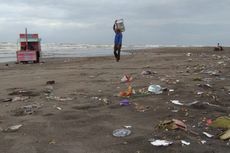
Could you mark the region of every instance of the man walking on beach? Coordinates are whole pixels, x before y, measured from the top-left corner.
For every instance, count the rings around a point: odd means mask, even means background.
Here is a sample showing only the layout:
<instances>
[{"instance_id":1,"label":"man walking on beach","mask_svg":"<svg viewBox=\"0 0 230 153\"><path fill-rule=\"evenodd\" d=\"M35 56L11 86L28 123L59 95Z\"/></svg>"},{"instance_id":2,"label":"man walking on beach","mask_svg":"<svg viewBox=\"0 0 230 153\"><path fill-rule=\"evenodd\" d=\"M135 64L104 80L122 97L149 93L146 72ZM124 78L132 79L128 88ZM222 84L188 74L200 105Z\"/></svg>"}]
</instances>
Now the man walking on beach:
<instances>
[{"instance_id":1,"label":"man walking on beach","mask_svg":"<svg viewBox=\"0 0 230 153\"><path fill-rule=\"evenodd\" d=\"M119 62L120 58L120 53L122 45L122 33L120 29L118 29L117 22L117 21L116 19L114 26L113 24L113 29L115 33L114 44L114 55L116 59L117 62Z\"/></svg>"}]
</instances>

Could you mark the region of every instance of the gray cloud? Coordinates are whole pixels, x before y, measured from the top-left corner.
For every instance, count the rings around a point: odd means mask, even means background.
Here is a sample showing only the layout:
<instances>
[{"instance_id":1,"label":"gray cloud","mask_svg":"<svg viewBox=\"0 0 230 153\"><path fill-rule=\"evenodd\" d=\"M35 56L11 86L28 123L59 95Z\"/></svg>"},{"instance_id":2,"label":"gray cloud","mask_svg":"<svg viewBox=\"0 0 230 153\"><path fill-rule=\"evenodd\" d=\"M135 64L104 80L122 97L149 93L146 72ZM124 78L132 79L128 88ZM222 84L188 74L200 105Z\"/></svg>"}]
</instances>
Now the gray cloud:
<instances>
[{"instance_id":1,"label":"gray cloud","mask_svg":"<svg viewBox=\"0 0 230 153\"><path fill-rule=\"evenodd\" d=\"M109 0L64 0L60 1L52 0L14 0L8 1L4 0L0 0L0 34L0 41L16 41L19 32L23 32L25 27L28 27L28 31L32 32L36 32L40 34L45 42L66 42L89 43L113 43L113 36L112 25L115 19L120 18L125 18L126 31L124 34L124 43L131 44L143 43L162 44L212 44L218 41L228 44L230 33L228 29L230 22L227 15L230 14L230 0L224 0L220 1L204 0L138 0L134 1L130 0L117 1Z\"/></svg>"}]
</instances>

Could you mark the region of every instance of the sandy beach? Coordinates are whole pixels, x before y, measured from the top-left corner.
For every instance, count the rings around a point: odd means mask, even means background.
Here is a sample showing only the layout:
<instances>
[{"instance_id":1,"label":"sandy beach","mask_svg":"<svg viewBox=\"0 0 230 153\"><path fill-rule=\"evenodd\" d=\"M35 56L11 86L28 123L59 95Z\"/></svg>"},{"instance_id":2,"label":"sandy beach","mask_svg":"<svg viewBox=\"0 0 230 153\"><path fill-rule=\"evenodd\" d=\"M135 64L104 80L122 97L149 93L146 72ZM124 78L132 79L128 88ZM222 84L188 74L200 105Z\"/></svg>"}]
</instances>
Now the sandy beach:
<instances>
[{"instance_id":1,"label":"sandy beach","mask_svg":"<svg viewBox=\"0 0 230 153\"><path fill-rule=\"evenodd\" d=\"M65 58L43 59L44 63L36 64L28 64L0 63L0 130L0 153L195 153L227 153L230 149L230 140L220 140L219 136L225 129L209 127L208 121L212 121L219 117L230 115L230 48L224 48L224 51L213 51L213 47L191 48L187 47L178 48L158 48L133 51L128 55L121 55L121 62L116 62L113 56L99 57ZM182 120L189 130L173 129L175 130L160 128L159 126L164 121L173 119ZM114 137L112 132L125 126L130 126L131 134L125 137ZM172 141L173 145L158 147L151 144L149 139L158 139ZM147 93L149 85L159 85L165 90L160 94ZM134 92L128 97L120 97L119 93L126 90L130 84ZM120 81L124 75L132 76L133 80L127 84ZM13 131L7 128L14 125L23 125L17 130ZM126 99L130 102L127 106L121 106L119 102ZM184 105L173 104L170 100L177 100ZM213 134L212 139L205 136L203 132ZM182 145L181 140L188 141L190 145ZM142 75L142 71L150 71L150 75Z\"/></svg>"}]
</instances>

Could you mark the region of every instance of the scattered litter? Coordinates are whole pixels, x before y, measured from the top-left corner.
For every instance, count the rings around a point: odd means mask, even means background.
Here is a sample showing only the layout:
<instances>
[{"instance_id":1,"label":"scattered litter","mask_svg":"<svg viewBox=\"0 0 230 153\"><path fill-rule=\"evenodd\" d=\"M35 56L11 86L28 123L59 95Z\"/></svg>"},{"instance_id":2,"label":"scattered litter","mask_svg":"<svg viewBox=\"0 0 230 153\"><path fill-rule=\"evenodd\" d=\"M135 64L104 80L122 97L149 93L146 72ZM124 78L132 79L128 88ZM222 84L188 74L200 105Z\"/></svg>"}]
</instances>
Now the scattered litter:
<instances>
[{"instance_id":1,"label":"scattered litter","mask_svg":"<svg viewBox=\"0 0 230 153\"><path fill-rule=\"evenodd\" d=\"M107 98L103 98L102 100L104 104L109 104L109 99Z\"/></svg>"},{"instance_id":2,"label":"scattered litter","mask_svg":"<svg viewBox=\"0 0 230 153\"><path fill-rule=\"evenodd\" d=\"M190 106L198 103L200 101L196 101L185 104L178 101L180 100L171 100L172 103L176 105L185 106Z\"/></svg>"},{"instance_id":3,"label":"scattered litter","mask_svg":"<svg viewBox=\"0 0 230 153\"><path fill-rule=\"evenodd\" d=\"M213 104L211 104L208 102L203 102L203 104L204 104L215 107L221 107L221 106Z\"/></svg>"},{"instance_id":4,"label":"scattered litter","mask_svg":"<svg viewBox=\"0 0 230 153\"><path fill-rule=\"evenodd\" d=\"M60 107L55 107L59 110L62 110L62 108Z\"/></svg>"},{"instance_id":5,"label":"scattered litter","mask_svg":"<svg viewBox=\"0 0 230 153\"><path fill-rule=\"evenodd\" d=\"M211 138L215 135L212 135L206 132L203 132L203 134L209 138Z\"/></svg>"},{"instance_id":6,"label":"scattered litter","mask_svg":"<svg viewBox=\"0 0 230 153\"><path fill-rule=\"evenodd\" d=\"M100 98L98 97L91 97L92 100L98 100Z\"/></svg>"},{"instance_id":7,"label":"scattered litter","mask_svg":"<svg viewBox=\"0 0 230 153\"><path fill-rule=\"evenodd\" d=\"M223 62L225 61L220 61L216 63L220 65L225 63Z\"/></svg>"},{"instance_id":8,"label":"scattered litter","mask_svg":"<svg viewBox=\"0 0 230 153\"><path fill-rule=\"evenodd\" d=\"M124 75L121 80L122 84L123 83L131 82L133 80L132 76L126 75Z\"/></svg>"},{"instance_id":9,"label":"scattered litter","mask_svg":"<svg viewBox=\"0 0 230 153\"><path fill-rule=\"evenodd\" d=\"M119 94L120 97L127 97L131 96L132 92L132 87L130 86L129 85L127 91L121 91Z\"/></svg>"},{"instance_id":10,"label":"scattered litter","mask_svg":"<svg viewBox=\"0 0 230 153\"><path fill-rule=\"evenodd\" d=\"M190 57L191 55L191 53L187 53L186 56Z\"/></svg>"},{"instance_id":11,"label":"scattered litter","mask_svg":"<svg viewBox=\"0 0 230 153\"><path fill-rule=\"evenodd\" d=\"M47 85L51 85L55 84L55 81L53 80L49 81L46 82Z\"/></svg>"},{"instance_id":12,"label":"scattered litter","mask_svg":"<svg viewBox=\"0 0 230 153\"><path fill-rule=\"evenodd\" d=\"M221 128L228 129L228 130L224 132L225 133L220 136L220 139L225 140L230 139L230 117L225 116L221 116L223 117L220 117L216 119L213 121L211 121L213 122L209 125L216 128Z\"/></svg>"},{"instance_id":13,"label":"scattered litter","mask_svg":"<svg viewBox=\"0 0 230 153\"><path fill-rule=\"evenodd\" d=\"M212 124L212 120L211 119L207 119L206 124L208 126L210 126Z\"/></svg>"},{"instance_id":14,"label":"scattered litter","mask_svg":"<svg viewBox=\"0 0 230 153\"><path fill-rule=\"evenodd\" d=\"M220 76L221 71L215 70L213 71L209 70L207 71L203 71L203 73L208 74L212 76Z\"/></svg>"},{"instance_id":15,"label":"scattered litter","mask_svg":"<svg viewBox=\"0 0 230 153\"><path fill-rule=\"evenodd\" d=\"M33 105L27 105L15 110L14 111L14 115L17 116L30 115L37 111L37 110L41 107L35 104L31 104Z\"/></svg>"},{"instance_id":16,"label":"scattered litter","mask_svg":"<svg viewBox=\"0 0 230 153\"><path fill-rule=\"evenodd\" d=\"M206 144L208 142L205 140L201 140L201 144Z\"/></svg>"},{"instance_id":17,"label":"scattered litter","mask_svg":"<svg viewBox=\"0 0 230 153\"><path fill-rule=\"evenodd\" d=\"M189 106L199 103L199 101L195 101L191 102L183 105Z\"/></svg>"},{"instance_id":18,"label":"scattered litter","mask_svg":"<svg viewBox=\"0 0 230 153\"><path fill-rule=\"evenodd\" d=\"M120 105L123 106L128 106L130 103L128 99L123 99L125 100L120 101Z\"/></svg>"},{"instance_id":19,"label":"scattered litter","mask_svg":"<svg viewBox=\"0 0 230 153\"><path fill-rule=\"evenodd\" d=\"M204 81L208 83L212 82L213 78L203 78L203 82Z\"/></svg>"},{"instance_id":20,"label":"scattered litter","mask_svg":"<svg viewBox=\"0 0 230 153\"><path fill-rule=\"evenodd\" d=\"M18 125L11 126L3 130L3 132L15 132L19 130L22 126L22 124L18 124Z\"/></svg>"},{"instance_id":21,"label":"scattered litter","mask_svg":"<svg viewBox=\"0 0 230 153\"><path fill-rule=\"evenodd\" d=\"M56 144L56 141L53 139L49 141L49 144Z\"/></svg>"},{"instance_id":22,"label":"scattered litter","mask_svg":"<svg viewBox=\"0 0 230 153\"><path fill-rule=\"evenodd\" d=\"M132 90L133 96L134 97L144 97L150 95L150 94L145 88L141 88L143 89L140 89L136 91L134 89Z\"/></svg>"},{"instance_id":23,"label":"scattered litter","mask_svg":"<svg viewBox=\"0 0 230 153\"><path fill-rule=\"evenodd\" d=\"M181 121L176 119L171 119L173 120L166 120L162 122L158 125L159 128L166 129L174 130L177 129L181 129L185 131L187 131L187 127L184 123L184 122Z\"/></svg>"},{"instance_id":24,"label":"scattered litter","mask_svg":"<svg viewBox=\"0 0 230 153\"><path fill-rule=\"evenodd\" d=\"M179 111L179 110L170 110L174 113L180 112Z\"/></svg>"},{"instance_id":25,"label":"scattered litter","mask_svg":"<svg viewBox=\"0 0 230 153\"><path fill-rule=\"evenodd\" d=\"M150 75L151 73L151 71L147 70L145 70L140 73L143 75Z\"/></svg>"},{"instance_id":26,"label":"scattered litter","mask_svg":"<svg viewBox=\"0 0 230 153\"><path fill-rule=\"evenodd\" d=\"M131 126L124 126L125 128L130 129L133 127Z\"/></svg>"},{"instance_id":27,"label":"scattered litter","mask_svg":"<svg viewBox=\"0 0 230 153\"><path fill-rule=\"evenodd\" d=\"M174 92L174 89L169 89L169 92Z\"/></svg>"},{"instance_id":28,"label":"scattered litter","mask_svg":"<svg viewBox=\"0 0 230 153\"><path fill-rule=\"evenodd\" d=\"M19 96L21 97L17 96L16 98L15 96L12 100L12 102L19 101L24 101L30 98L26 96Z\"/></svg>"},{"instance_id":29,"label":"scattered litter","mask_svg":"<svg viewBox=\"0 0 230 153\"><path fill-rule=\"evenodd\" d=\"M49 94L53 92L53 86L49 85L47 85L44 90L43 92Z\"/></svg>"},{"instance_id":30,"label":"scattered litter","mask_svg":"<svg viewBox=\"0 0 230 153\"><path fill-rule=\"evenodd\" d=\"M182 145L184 145L189 146L190 144L191 143L184 140L181 140Z\"/></svg>"},{"instance_id":31,"label":"scattered litter","mask_svg":"<svg viewBox=\"0 0 230 153\"><path fill-rule=\"evenodd\" d=\"M151 85L148 87L148 91L155 94L161 94L163 92L161 86L159 85Z\"/></svg>"},{"instance_id":32,"label":"scattered litter","mask_svg":"<svg viewBox=\"0 0 230 153\"><path fill-rule=\"evenodd\" d=\"M230 117L225 116L221 116L223 117L220 117L213 121L211 125L210 126L218 128L230 128Z\"/></svg>"},{"instance_id":33,"label":"scattered litter","mask_svg":"<svg viewBox=\"0 0 230 153\"><path fill-rule=\"evenodd\" d=\"M197 92L197 95L201 95L205 92Z\"/></svg>"},{"instance_id":34,"label":"scattered litter","mask_svg":"<svg viewBox=\"0 0 230 153\"><path fill-rule=\"evenodd\" d=\"M51 96L47 96L49 97L45 97L48 99L60 101L70 101L74 99L69 97L65 97Z\"/></svg>"},{"instance_id":35,"label":"scattered litter","mask_svg":"<svg viewBox=\"0 0 230 153\"><path fill-rule=\"evenodd\" d=\"M172 141L162 140L154 140L149 142L151 143L151 144L155 146L168 146L174 143Z\"/></svg>"},{"instance_id":36,"label":"scattered litter","mask_svg":"<svg viewBox=\"0 0 230 153\"><path fill-rule=\"evenodd\" d=\"M148 70L143 70L141 74L144 75L158 74L156 73L158 72L152 72Z\"/></svg>"},{"instance_id":37,"label":"scattered litter","mask_svg":"<svg viewBox=\"0 0 230 153\"><path fill-rule=\"evenodd\" d=\"M163 129L170 130L174 130L179 129L193 134L197 136L198 135L200 135L196 132L192 131L192 130L187 128L187 126L184 122L177 119L174 119L170 120L166 120L162 122L158 125L158 128Z\"/></svg>"},{"instance_id":38,"label":"scattered litter","mask_svg":"<svg viewBox=\"0 0 230 153\"><path fill-rule=\"evenodd\" d=\"M134 103L135 107L135 109L139 112L144 112L150 109L152 107L148 106L144 106L137 103Z\"/></svg>"},{"instance_id":39,"label":"scattered litter","mask_svg":"<svg viewBox=\"0 0 230 153\"><path fill-rule=\"evenodd\" d=\"M27 96L37 96L40 94L32 91L28 91L20 88L15 88L13 92L9 93L9 95L14 95Z\"/></svg>"},{"instance_id":40,"label":"scattered litter","mask_svg":"<svg viewBox=\"0 0 230 153\"><path fill-rule=\"evenodd\" d=\"M113 131L113 136L118 137L125 137L131 134L131 130L122 128L123 129L117 129Z\"/></svg>"},{"instance_id":41,"label":"scattered litter","mask_svg":"<svg viewBox=\"0 0 230 153\"><path fill-rule=\"evenodd\" d=\"M225 140L230 139L230 129L228 129L228 130L224 132L224 134L220 136L221 141L222 140Z\"/></svg>"},{"instance_id":42,"label":"scattered litter","mask_svg":"<svg viewBox=\"0 0 230 153\"><path fill-rule=\"evenodd\" d=\"M34 104L32 105L28 105L23 107L25 115L26 114L30 114L34 113L36 109L40 108L40 106Z\"/></svg>"},{"instance_id":43,"label":"scattered litter","mask_svg":"<svg viewBox=\"0 0 230 153\"><path fill-rule=\"evenodd\" d=\"M180 103L179 100L171 100L172 103L177 105L181 105L181 106L185 104Z\"/></svg>"},{"instance_id":44,"label":"scattered litter","mask_svg":"<svg viewBox=\"0 0 230 153\"><path fill-rule=\"evenodd\" d=\"M204 88L205 89L209 89L213 87L209 84L198 84L198 87Z\"/></svg>"},{"instance_id":45,"label":"scattered litter","mask_svg":"<svg viewBox=\"0 0 230 153\"><path fill-rule=\"evenodd\" d=\"M169 78L162 78L160 79L162 82L166 82L168 84L176 84L180 82L181 81ZM169 77L171 76L166 76Z\"/></svg>"}]
</instances>

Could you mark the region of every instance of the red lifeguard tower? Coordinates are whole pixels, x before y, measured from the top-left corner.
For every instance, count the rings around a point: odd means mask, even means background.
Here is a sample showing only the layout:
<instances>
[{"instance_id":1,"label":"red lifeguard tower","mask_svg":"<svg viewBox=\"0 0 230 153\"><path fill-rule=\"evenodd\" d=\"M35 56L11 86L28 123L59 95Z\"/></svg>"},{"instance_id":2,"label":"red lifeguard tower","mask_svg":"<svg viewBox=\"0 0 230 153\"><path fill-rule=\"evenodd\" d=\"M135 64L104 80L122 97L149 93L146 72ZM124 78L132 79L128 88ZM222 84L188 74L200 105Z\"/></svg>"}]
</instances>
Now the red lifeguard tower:
<instances>
[{"instance_id":1,"label":"red lifeguard tower","mask_svg":"<svg viewBox=\"0 0 230 153\"><path fill-rule=\"evenodd\" d=\"M39 34L27 34L27 29L25 29L25 34L20 34L19 37L20 50L16 51L17 57L17 62L20 63L39 63L40 59L41 51L41 46L40 44L41 40L38 35Z\"/></svg>"}]
</instances>

